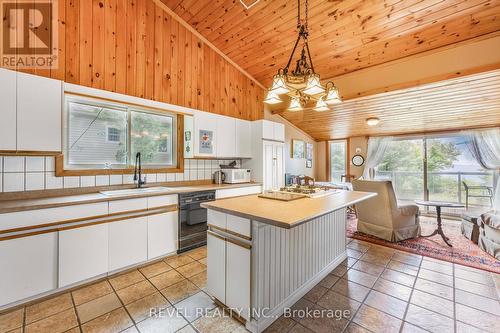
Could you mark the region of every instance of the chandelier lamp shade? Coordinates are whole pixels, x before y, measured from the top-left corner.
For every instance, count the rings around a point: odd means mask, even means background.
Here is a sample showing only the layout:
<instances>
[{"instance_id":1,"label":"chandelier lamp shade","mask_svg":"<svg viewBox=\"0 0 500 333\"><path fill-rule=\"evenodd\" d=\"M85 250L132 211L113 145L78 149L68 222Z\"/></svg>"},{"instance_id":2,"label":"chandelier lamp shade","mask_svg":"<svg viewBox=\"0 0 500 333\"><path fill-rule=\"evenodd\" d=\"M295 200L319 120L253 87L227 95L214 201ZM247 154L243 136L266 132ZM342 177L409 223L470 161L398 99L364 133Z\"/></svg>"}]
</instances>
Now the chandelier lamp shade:
<instances>
[{"instance_id":1,"label":"chandelier lamp shade","mask_svg":"<svg viewBox=\"0 0 500 333\"><path fill-rule=\"evenodd\" d=\"M317 103L313 110L322 112L330 110L330 105L337 104L342 102L338 90L330 80L324 87L320 81L320 75L314 71L314 67L309 49L308 40L309 33L308 26L308 0L305 1L305 20L303 23L300 18L301 10L300 0L298 0L298 9L297 22L298 36L288 61L285 67L278 69L277 75L274 75L272 84L263 103L272 104L278 104L285 101L279 95L287 95L291 98L287 111L302 111L310 101ZM295 68L290 68L292 62L297 49L301 42L302 48L299 58L295 62Z\"/></svg>"}]
</instances>

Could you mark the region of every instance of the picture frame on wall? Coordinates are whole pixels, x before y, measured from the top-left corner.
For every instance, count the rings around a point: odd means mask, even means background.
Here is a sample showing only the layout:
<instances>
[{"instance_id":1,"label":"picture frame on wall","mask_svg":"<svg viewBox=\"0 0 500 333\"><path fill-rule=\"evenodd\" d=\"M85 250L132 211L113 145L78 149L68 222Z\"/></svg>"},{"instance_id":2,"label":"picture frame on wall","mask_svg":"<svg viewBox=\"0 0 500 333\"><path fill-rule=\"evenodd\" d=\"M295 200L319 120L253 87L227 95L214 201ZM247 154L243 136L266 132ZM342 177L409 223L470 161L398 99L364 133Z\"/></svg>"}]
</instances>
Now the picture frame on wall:
<instances>
[{"instance_id":1,"label":"picture frame on wall","mask_svg":"<svg viewBox=\"0 0 500 333\"><path fill-rule=\"evenodd\" d=\"M305 142L301 140L293 139L292 140L292 153L291 151L292 158L294 158L303 159L305 156Z\"/></svg>"},{"instance_id":2,"label":"picture frame on wall","mask_svg":"<svg viewBox=\"0 0 500 333\"><path fill-rule=\"evenodd\" d=\"M312 168L313 152L313 144L309 143L306 143L306 154L305 152L306 158L306 168Z\"/></svg>"},{"instance_id":3,"label":"picture frame on wall","mask_svg":"<svg viewBox=\"0 0 500 333\"><path fill-rule=\"evenodd\" d=\"M306 168L312 168L312 160L306 160Z\"/></svg>"}]
</instances>

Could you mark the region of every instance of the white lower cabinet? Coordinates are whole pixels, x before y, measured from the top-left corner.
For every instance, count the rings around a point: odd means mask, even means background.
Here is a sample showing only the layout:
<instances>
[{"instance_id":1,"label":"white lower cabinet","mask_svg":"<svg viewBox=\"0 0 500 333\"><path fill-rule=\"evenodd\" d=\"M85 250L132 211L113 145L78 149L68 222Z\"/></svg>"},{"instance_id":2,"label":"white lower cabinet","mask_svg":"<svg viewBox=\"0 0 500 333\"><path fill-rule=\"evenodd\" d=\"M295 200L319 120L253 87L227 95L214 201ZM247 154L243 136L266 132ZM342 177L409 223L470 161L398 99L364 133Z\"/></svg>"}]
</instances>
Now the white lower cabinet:
<instances>
[{"instance_id":1,"label":"white lower cabinet","mask_svg":"<svg viewBox=\"0 0 500 333\"><path fill-rule=\"evenodd\" d=\"M49 233L20 238L2 241L0 243L0 306L1 306L40 294L57 288L57 232Z\"/></svg>"},{"instance_id":2,"label":"white lower cabinet","mask_svg":"<svg viewBox=\"0 0 500 333\"><path fill-rule=\"evenodd\" d=\"M101 224L92 226L59 231L59 287L64 287L108 272L108 224Z\"/></svg>"},{"instance_id":3,"label":"white lower cabinet","mask_svg":"<svg viewBox=\"0 0 500 333\"><path fill-rule=\"evenodd\" d=\"M225 304L226 300L225 280L226 272L226 264L225 259L226 255L226 241L223 239L208 232L207 239L207 289L210 294L221 302Z\"/></svg>"},{"instance_id":4,"label":"white lower cabinet","mask_svg":"<svg viewBox=\"0 0 500 333\"><path fill-rule=\"evenodd\" d=\"M148 216L148 227L147 225L148 240L147 244L148 248L148 260L162 256L173 252L177 250L178 216L177 210L176 212L171 212Z\"/></svg>"},{"instance_id":5,"label":"white lower cabinet","mask_svg":"<svg viewBox=\"0 0 500 333\"><path fill-rule=\"evenodd\" d=\"M127 219L122 221L110 223L109 226L109 270L110 272L141 262L146 261L148 257L148 235L147 228L148 221L147 217L138 217L140 218Z\"/></svg>"},{"instance_id":6,"label":"white lower cabinet","mask_svg":"<svg viewBox=\"0 0 500 333\"><path fill-rule=\"evenodd\" d=\"M251 280L250 263L251 252L248 248L226 241L226 298L225 303L228 307L241 310L240 315L247 320L249 320L250 292L250 278Z\"/></svg>"},{"instance_id":7,"label":"white lower cabinet","mask_svg":"<svg viewBox=\"0 0 500 333\"><path fill-rule=\"evenodd\" d=\"M216 199L220 199L224 198L240 196L255 194L259 194L263 191L262 190L260 185L257 185L253 186L244 187L236 188L225 189L217 190L216 193Z\"/></svg>"}]
</instances>

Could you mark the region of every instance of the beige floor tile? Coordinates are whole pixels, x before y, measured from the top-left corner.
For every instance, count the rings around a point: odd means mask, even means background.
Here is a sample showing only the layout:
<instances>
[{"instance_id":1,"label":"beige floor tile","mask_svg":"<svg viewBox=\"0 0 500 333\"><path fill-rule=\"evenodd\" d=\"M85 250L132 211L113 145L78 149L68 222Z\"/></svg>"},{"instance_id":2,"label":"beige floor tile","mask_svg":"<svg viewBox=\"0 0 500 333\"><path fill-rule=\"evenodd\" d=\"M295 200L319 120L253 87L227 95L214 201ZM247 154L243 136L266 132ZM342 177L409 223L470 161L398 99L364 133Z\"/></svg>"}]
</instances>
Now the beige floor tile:
<instances>
[{"instance_id":1,"label":"beige floor tile","mask_svg":"<svg viewBox=\"0 0 500 333\"><path fill-rule=\"evenodd\" d=\"M498 295L495 287L482 284L458 278L455 278L455 288L467 291L479 295L497 300L498 300Z\"/></svg>"},{"instance_id":2,"label":"beige floor tile","mask_svg":"<svg viewBox=\"0 0 500 333\"><path fill-rule=\"evenodd\" d=\"M340 279L339 277L331 274L329 274L319 282L319 285L329 289Z\"/></svg>"},{"instance_id":3,"label":"beige floor tile","mask_svg":"<svg viewBox=\"0 0 500 333\"><path fill-rule=\"evenodd\" d=\"M404 320L410 323L432 332L446 333L450 333L454 332L454 321L451 319L445 316L417 306L412 304L409 305L408 311Z\"/></svg>"},{"instance_id":4,"label":"beige floor tile","mask_svg":"<svg viewBox=\"0 0 500 333\"><path fill-rule=\"evenodd\" d=\"M396 252L395 252L391 260L394 260L410 265L419 267L422 260L422 256L414 254L403 252L398 251Z\"/></svg>"},{"instance_id":5,"label":"beige floor tile","mask_svg":"<svg viewBox=\"0 0 500 333\"><path fill-rule=\"evenodd\" d=\"M484 284L490 286L494 286L494 282L490 274L485 274L482 272L478 270L474 272L474 271L465 270L461 268L455 268L455 277L457 277L466 280L472 281L477 283Z\"/></svg>"},{"instance_id":6,"label":"beige floor tile","mask_svg":"<svg viewBox=\"0 0 500 333\"><path fill-rule=\"evenodd\" d=\"M317 303L317 304L326 309L333 310L349 310L352 316L362 303L352 299L330 290L321 297ZM350 319L349 317L345 319Z\"/></svg>"},{"instance_id":7,"label":"beige floor tile","mask_svg":"<svg viewBox=\"0 0 500 333\"><path fill-rule=\"evenodd\" d=\"M360 260L356 262L356 263L353 267L353 268L358 270L378 277L384 271L385 267L383 266L376 265Z\"/></svg>"},{"instance_id":8,"label":"beige floor tile","mask_svg":"<svg viewBox=\"0 0 500 333\"><path fill-rule=\"evenodd\" d=\"M146 278L150 278L152 277L168 271L172 270L172 267L171 267L163 261L159 261L157 262L147 266L145 266L139 269L141 273L143 273Z\"/></svg>"},{"instance_id":9,"label":"beige floor tile","mask_svg":"<svg viewBox=\"0 0 500 333\"><path fill-rule=\"evenodd\" d=\"M331 274L340 277L342 277L347 271L347 267L343 265L340 265L338 266L329 273Z\"/></svg>"},{"instance_id":10,"label":"beige floor tile","mask_svg":"<svg viewBox=\"0 0 500 333\"><path fill-rule=\"evenodd\" d=\"M325 315L319 315L316 317L305 316L301 317L295 317L294 319L300 324L316 333L321 333L342 332L349 322L347 319L342 318L338 319L329 317ZM314 311L324 309L317 305L314 305L310 308Z\"/></svg>"},{"instance_id":11,"label":"beige floor tile","mask_svg":"<svg viewBox=\"0 0 500 333\"><path fill-rule=\"evenodd\" d=\"M95 299L106 295L112 293L113 291L108 281L104 281L98 282L93 284L76 290L72 292L73 299L76 306Z\"/></svg>"},{"instance_id":12,"label":"beige floor tile","mask_svg":"<svg viewBox=\"0 0 500 333\"><path fill-rule=\"evenodd\" d=\"M198 274L206 270L206 266L196 261L180 267L176 269L179 273L180 273L185 277L189 278L190 277Z\"/></svg>"},{"instance_id":13,"label":"beige floor tile","mask_svg":"<svg viewBox=\"0 0 500 333\"><path fill-rule=\"evenodd\" d=\"M134 326L132 326L120 332L121 333L139 333L138 329Z\"/></svg>"},{"instance_id":14,"label":"beige floor tile","mask_svg":"<svg viewBox=\"0 0 500 333\"><path fill-rule=\"evenodd\" d=\"M300 324L297 323L296 325L291 328L292 329L287 332L289 333L315 333L309 329L305 327Z\"/></svg>"},{"instance_id":15,"label":"beige floor tile","mask_svg":"<svg viewBox=\"0 0 500 333\"><path fill-rule=\"evenodd\" d=\"M158 290L161 290L169 286L179 282L185 279L183 276L176 271L174 270L170 270L172 271L165 272L153 277L149 279Z\"/></svg>"},{"instance_id":16,"label":"beige floor tile","mask_svg":"<svg viewBox=\"0 0 500 333\"><path fill-rule=\"evenodd\" d=\"M24 314L24 308L22 308L6 313L0 315L0 333L3 333L8 332L15 329L23 326Z\"/></svg>"},{"instance_id":17,"label":"beige floor tile","mask_svg":"<svg viewBox=\"0 0 500 333\"><path fill-rule=\"evenodd\" d=\"M73 308L73 305L70 293L66 293L61 295L60 295L32 305L26 307L26 324L45 318L60 312L68 309Z\"/></svg>"},{"instance_id":18,"label":"beige floor tile","mask_svg":"<svg viewBox=\"0 0 500 333\"><path fill-rule=\"evenodd\" d=\"M75 309L71 308L51 316L38 321L32 323L26 326L24 332L27 333L59 333L67 331L72 328L78 326L77 315L76 317Z\"/></svg>"},{"instance_id":19,"label":"beige floor tile","mask_svg":"<svg viewBox=\"0 0 500 333\"><path fill-rule=\"evenodd\" d=\"M161 290L161 293L167 298L170 303L174 304L178 302L195 294L200 291L198 287L187 279L186 279Z\"/></svg>"},{"instance_id":20,"label":"beige floor tile","mask_svg":"<svg viewBox=\"0 0 500 333\"><path fill-rule=\"evenodd\" d=\"M212 299L205 293L201 291L179 302L174 305L179 312L186 319L190 322L192 322L203 315L216 307L216 305Z\"/></svg>"},{"instance_id":21,"label":"beige floor tile","mask_svg":"<svg viewBox=\"0 0 500 333\"><path fill-rule=\"evenodd\" d=\"M8 331L7 333L23 333L23 327L18 327L20 328L17 328L13 330ZM74 333L72 332L67 332L70 333ZM76 333L80 333L79 331Z\"/></svg>"},{"instance_id":22,"label":"beige floor tile","mask_svg":"<svg viewBox=\"0 0 500 333\"><path fill-rule=\"evenodd\" d=\"M265 329L263 333L286 333L290 331L296 323L293 319L284 317L285 316L282 316L272 323L269 327Z\"/></svg>"},{"instance_id":23,"label":"beige floor tile","mask_svg":"<svg viewBox=\"0 0 500 333\"><path fill-rule=\"evenodd\" d=\"M181 255L176 255L166 258L165 261L168 265L174 268L177 268L195 261L195 259L194 259L189 256L185 254Z\"/></svg>"},{"instance_id":24,"label":"beige floor tile","mask_svg":"<svg viewBox=\"0 0 500 333\"><path fill-rule=\"evenodd\" d=\"M368 293L369 289L363 286L345 279L340 279L333 287L331 290L360 302L362 302Z\"/></svg>"},{"instance_id":25,"label":"beige floor tile","mask_svg":"<svg viewBox=\"0 0 500 333\"><path fill-rule=\"evenodd\" d=\"M206 287L207 279L207 271L205 271L201 273L190 277L189 280L195 284L195 285L201 289L203 289Z\"/></svg>"},{"instance_id":26,"label":"beige floor tile","mask_svg":"<svg viewBox=\"0 0 500 333\"><path fill-rule=\"evenodd\" d=\"M359 251L351 248L347 248L346 253L347 251L347 256L353 258L358 259L362 256L364 252Z\"/></svg>"},{"instance_id":27,"label":"beige floor tile","mask_svg":"<svg viewBox=\"0 0 500 333\"><path fill-rule=\"evenodd\" d=\"M396 271L390 269L386 269L382 274L381 277L387 280L401 284L412 288L415 280L415 277L411 275Z\"/></svg>"},{"instance_id":28,"label":"beige floor tile","mask_svg":"<svg viewBox=\"0 0 500 333\"><path fill-rule=\"evenodd\" d=\"M385 266L390 262L391 258L391 256L380 255L378 254L373 253L369 250L359 259L367 262L378 265Z\"/></svg>"},{"instance_id":29,"label":"beige floor tile","mask_svg":"<svg viewBox=\"0 0 500 333\"><path fill-rule=\"evenodd\" d=\"M115 293L111 293L80 305L76 309L81 323L87 322L102 315L112 311L122 306L122 305Z\"/></svg>"},{"instance_id":30,"label":"beige floor tile","mask_svg":"<svg viewBox=\"0 0 500 333\"><path fill-rule=\"evenodd\" d=\"M348 326L345 331L345 333L369 333L372 332L368 330L359 325L352 322L348 325Z\"/></svg>"},{"instance_id":31,"label":"beige floor tile","mask_svg":"<svg viewBox=\"0 0 500 333\"><path fill-rule=\"evenodd\" d=\"M328 289L320 285L316 285L308 292L304 295L304 298L314 303L316 303L328 290Z\"/></svg>"},{"instance_id":32,"label":"beige floor tile","mask_svg":"<svg viewBox=\"0 0 500 333\"><path fill-rule=\"evenodd\" d=\"M402 328L401 333L424 333L429 332L425 330L409 323L408 322L404 322Z\"/></svg>"},{"instance_id":33,"label":"beige floor tile","mask_svg":"<svg viewBox=\"0 0 500 333\"><path fill-rule=\"evenodd\" d=\"M195 329L192 326L188 325L183 328L177 331L176 333L197 333Z\"/></svg>"},{"instance_id":34,"label":"beige floor tile","mask_svg":"<svg viewBox=\"0 0 500 333\"><path fill-rule=\"evenodd\" d=\"M123 289L124 288L142 281L146 279L144 277L138 270L134 270L129 272L110 279L109 281L115 290Z\"/></svg>"},{"instance_id":35,"label":"beige floor tile","mask_svg":"<svg viewBox=\"0 0 500 333\"><path fill-rule=\"evenodd\" d=\"M421 268L418 274L418 277L452 287L453 287L453 277L449 275L422 268Z\"/></svg>"},{"instance_id":36,"label":"beige floor tile","mask_svg":"<svg viewBox=\"0 0 500 333\"><path fill-rule=\"evenodd\" d=\"M382 279L378 279L373 288L373 289L394 297L401 299L404 301L408 301L410 297L412 289L408 287L401 285L397 283Z\"/></svg>"},{"instance_id":37,"label":"beige floor tile","mask_svg":"<svg viewBox=\"0 0 500 333\"><path fill-rule=\"evenodd\" d=\"M199 260L207 257L207 247L205 246L190 251L186 253L189 256L195 260Z\"/></svg>"},{"instance_id":38,"label":"beige floor tile","mask_svg":"<svg viewBox=\"0 0 500 333\"><path fill-rule=\"evenodd\" d=\"M414 276L416 276L418 272L418 268L419 267L408 264L392 259L387 266L389 268L393 270Z\"/></svg>"},{"instance_id":39,"label":"beige floor tile","mask_svg":"<svg viewBox=\"0 0 500 333\"><path fill-rule=\"evenodd\" d=\"M461 322L460 321L456 321L456 333L484 333L484 331L480 329Z\"/></svg>"},{"instance_id":40,"label":"beige floor tile","mask_svg":"<svg viewBox=\"0 0 500 333\"><path fill-rule=\"evenodd\" d=\"M358 259L350 257L348 257L343 261L342 261L341 265L343 265L349 268L353 266L358 260Z\"/></svg>"},{"instance_id":41,"label":"beige floor tile","mask_svg":"<svg viewBox=\"0 0 500 333\"><path fill-rule=\"evenodd\" d=\"M455 302L487 312L495 315L500 316L500 303L496 300L478 295L471 293L459 289L455 289Z\"/></svg>"},{"instance_id":42,"label":"beige floor tile","mask_svg":"<svg viewBox=\"0 0 500 333\"><path fill-rule=\"evenodd\" d=\"M369 252L381 254L381 255L392 256L397 250L392 248L376 244L372 244L371 248L370 246Z\"/></svg>"},{"instance_id":43,"label":"beige floor tile","mask_svg":"<svg viewBox=\"0 0 500 333\"><path fill-rule=\"evenodd\" d=\"M130 286L119 290L118 289L117 293L120 298L125 305L144 297L152 294L156 292L156 290L152 284L146 280Z\"/></svg>"},{"instance_id":44,"label":"beige floor tile","mask_svg":"<svg viewBox=\"0 0 500 333\"><path fill-rule=\"evenodd\" d=\"M369 307L363 304L352 321L357 324L374 332L394 333L399 332L400 328L402 324L402 321L396 318L382 312L376 309Z\"/></svg>"},{"instance_id":45,"label":"beige floor tile","mask_svg":"<svg viewBox=\"0 0 500 333\"><path fill-rule=\"evenodd\" d=\"M207 264L207 258L205 258L207 257L203 258L197 261L204 265L206 266Z\"/></svg>"},{"instance_id":46,"label":"beige floor tile","mask_svg":"<svg viewBox=\"0 0 500 333\"><path fill-rule=\"evenodd\" d=\"M500 317L495 315L468 307L461 304L456 304L456 319L460 321L468 324L488 332L500 332Z\"/></svg>"},{"instance_id":47,"label":"beige floor tile","mask_svg":"<svg viewBox=\"0 0 500 333\"><path fill-rule=\"evenodd\" d=\"M64 332L65 333L81 333L79 325L78 327L75 327L69 330ZM127 333L125 332L119 332L122 333ZM21 333L20 331L19 333Z\"/></svg>"},{"instance_id":48,"label":"beige floor tile","mask_svg":"<svg viewBox=\"0 0 500 333\"><path fill-rule=\"evenodd\" d=\"M170 303L158 292L150 295L133 302L127 305L126 306L128 312L134 321L137 323L145 319L154 314L159 313L170 306Z\"/></svg>"},{"instance_id":49,"label":"beige floor tile","mask_svg":"<svg viewBox=\"0 0 500 333\"><path fill-rule=\"evenodd\" d=\"M418 290L414 290L411 298L410 303L417 305L421 307L441 314L449 317L453 319L454 313L454 304L452 301L436 296Z\"/></svg>"},{"instance_id":50,"label":"beige floor tile","mask_svg":"<svg viewBox=\"0 0 500 333\"><path fill-rule=\"evenodd\" d=\"M221 312L217 307L217 310L210 311L207 315L199 318L191 324L201 333L230 333L236 331L243 325L234 319L226 316L222 316Z\"/></svg>"},{"instance_id":51,"label":"beige floor tile","mask_svg":"<svg viewBox=\"0 0 500 333\"><path fill-rule=\"evenodd\" d=\"M364 303L365 304L391 315L399 319L403 319L406 309L407 303L401 300L391 296L372 290L366 299Z\"/></svg>"},{"instance_id":52,"label":"beige floor tile","mask_svg":"<svg viewBox=\"0 0 500 333\"><path fill-rule=\"evenodd\" d=\"M430 270L449 275L453 275L453 266L448 264L444 262L432 261L430 261L426 258L427 259L422 261L421 268L427 269Z\"/></svg>"},{"instance_id":53,"label":"beige floor tile","mask_svg":"<svg viewBox=\"0 0 500 333\"><path fill-rule=\"evenodd\" d=\"M347 245L347 248L353 249L363 253L367 251L368 250L370 246L367 246L367 245L355 242L352 242Z\"/></svg>"},{"instance_id":54,"label":"beige floor tile","mask_svg":"<svg viewBox=\"0 0 500 333\"><path fill-rule=\"evenodd\" d=\"M417 278L415 285L415 289L421 290L430 294L448 299L453 301L454 297L454 293L452 288L448 286L436 283L428 280Z\"/></svg>"},{"instance_id":55,"label":"beige floor tile","mask_svg":"<svg viewBox=\"0 0 500 333\"><path fill-rule=\"evenodd\" d=\"M120 332L134 325L132 321L123 307L115 310L111 312L96 318L89 322L83 324L81 328L83 333L111 333Z\"/></svg>"},{"instance_id":56,"label":"beige floor tile","mask_svg":"<svg viewBox=\"0 0 500 333\"><path fill-rule=\"evenodd\" d=\"M355 269L349 269L343 278L345 278L349 280L350 281L355 282L364 286L371 288L374 284L377 279L377 277L363 272Z\"/></svg>"}]
</instances>

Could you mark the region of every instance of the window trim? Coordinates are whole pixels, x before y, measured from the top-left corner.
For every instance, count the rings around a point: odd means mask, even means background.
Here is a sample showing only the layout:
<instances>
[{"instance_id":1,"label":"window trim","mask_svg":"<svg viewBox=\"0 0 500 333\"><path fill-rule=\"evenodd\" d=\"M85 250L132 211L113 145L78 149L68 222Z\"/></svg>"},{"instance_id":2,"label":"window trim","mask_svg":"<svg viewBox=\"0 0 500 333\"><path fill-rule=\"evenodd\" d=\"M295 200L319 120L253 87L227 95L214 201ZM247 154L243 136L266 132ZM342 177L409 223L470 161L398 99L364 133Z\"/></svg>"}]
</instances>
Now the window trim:
<instances>
[{"instance_id":1,"label":"window trim","mask_svg":"<svg viewBox=\"0 0 500 333\"><path fill-rule=\"evenodd\" d=\"M134 167L128 164L120 168L105 169L97 168L71 168L67 168L65 164L65 155L68 135L66 123L68 114L67 107L69 101L90 101L96 104L121 109L127 112L127 133L128 131L127 141L128 151L130 151L131 145L130 135L131 129L130 122L131 112L141 112L162 115L171 115L173 118L173 128L177 128L173 132L173 140L173 165L169 167L168 166L144 164L142 170L143 174L162 173L184 173L184 113L177 112L165 109L154 108L150 108L133 104L123 103L116 101L103 100L90 96L85 96L69 94L65 94L64 99L64 108L62 120L63 122L63 148L62 153L56 155L55 160L55 172L56 176L82 176L105 175L134 174Z\"/></svg>"}]
</instances>

